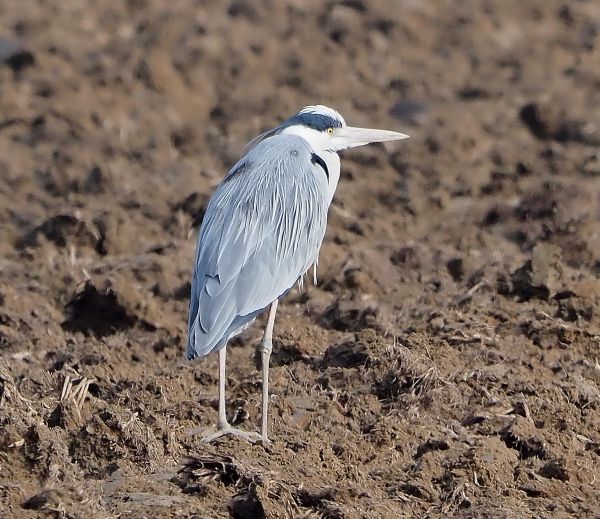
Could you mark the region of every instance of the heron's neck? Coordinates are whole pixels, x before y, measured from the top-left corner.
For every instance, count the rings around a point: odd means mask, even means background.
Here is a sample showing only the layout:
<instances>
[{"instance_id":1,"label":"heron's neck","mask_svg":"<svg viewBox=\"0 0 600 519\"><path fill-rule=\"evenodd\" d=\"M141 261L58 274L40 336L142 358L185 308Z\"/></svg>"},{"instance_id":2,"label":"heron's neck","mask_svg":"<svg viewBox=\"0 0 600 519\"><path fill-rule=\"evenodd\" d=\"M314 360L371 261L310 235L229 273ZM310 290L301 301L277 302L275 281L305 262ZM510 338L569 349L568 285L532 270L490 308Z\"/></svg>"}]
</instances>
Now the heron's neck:
<instances>
[{"instance_id":1,"label":"heron's neck","mask_svg":"<svg viewBox=\"0 0 600 519\"><path fill-rule=\"evenodd\" d=\"M328 168L329 178L328 203L331 203L334 194L340 177L340 159L337 153L327 149L329 142L329 138L321 132L315 130L304 126L299 126L295 125L284 129L281 133L295 135L300 137L308 143L312 151L324 160Z\"/></svg>"},{"instance_id":2,"label":"heron's neck","mask_svg":"<svg viewBox=\"0 0 600 519\"><path fill-rule=\"evenodd\" d=\"M319 156L324 160L327 166L329 174L329 180L328 203L330 204L334 196L340 176L341 163L339 155L335 152L327 150L319 151Z\"/></svg>"}]
</instances>

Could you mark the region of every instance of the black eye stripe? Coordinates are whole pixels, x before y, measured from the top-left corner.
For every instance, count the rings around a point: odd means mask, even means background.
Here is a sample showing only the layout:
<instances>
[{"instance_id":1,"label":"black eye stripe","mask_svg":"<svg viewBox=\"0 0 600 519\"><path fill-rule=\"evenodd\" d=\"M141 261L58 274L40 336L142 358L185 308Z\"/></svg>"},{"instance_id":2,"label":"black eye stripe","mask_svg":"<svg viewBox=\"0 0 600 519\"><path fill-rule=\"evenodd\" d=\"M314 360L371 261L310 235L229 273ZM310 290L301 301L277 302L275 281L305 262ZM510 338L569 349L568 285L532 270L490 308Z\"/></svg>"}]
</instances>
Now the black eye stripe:
<instances>
[{"instance_id":1,"label":"black eye stripe","mask_svg":"<svg viewBox=\"0 0 600 519\"><path fill-rule=\"evenodd\" d=\"M326 175L328 180L329 180L329 173L328 168L324 160L318 155L314 153L311 153L311 163L316 165L318 164L324 171Z\"/></svg>"},{"instance_id":2,"label":"black eye stripe","mask_svg":"<svg viewBox=\"0 0 600 519\"><path fill-rule=\"evenodd\" d=\"M296 124L300 124L319 131L325 131L329 128L342 128L342 122L332 117L320 114L310 113L305 113L303 114L298 114L288 120L286 125L290 126Z\"/></svg>"}]
</instances>

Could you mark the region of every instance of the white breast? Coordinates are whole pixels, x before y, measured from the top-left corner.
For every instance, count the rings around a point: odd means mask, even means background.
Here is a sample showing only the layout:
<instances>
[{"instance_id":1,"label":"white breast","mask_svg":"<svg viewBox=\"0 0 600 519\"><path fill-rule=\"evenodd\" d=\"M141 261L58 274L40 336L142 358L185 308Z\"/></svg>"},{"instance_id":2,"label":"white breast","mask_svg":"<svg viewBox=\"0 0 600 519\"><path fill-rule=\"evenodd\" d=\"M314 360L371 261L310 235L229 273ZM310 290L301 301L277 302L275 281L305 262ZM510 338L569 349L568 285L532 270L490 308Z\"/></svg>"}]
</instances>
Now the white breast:
<instances>
[{"instance_id":1,"label":"white breast","mask_svg":"<svg viewBox=\"0 0 600 519\"><path fill-rule=\"evenodd\" d=\"M329 176L329 196L328 203L331 204L340 177L340 173L341 165L339 155L335 152L329 151L321 152L321 157L325 162L328 168Z\"/></svg>"}]
</instances>

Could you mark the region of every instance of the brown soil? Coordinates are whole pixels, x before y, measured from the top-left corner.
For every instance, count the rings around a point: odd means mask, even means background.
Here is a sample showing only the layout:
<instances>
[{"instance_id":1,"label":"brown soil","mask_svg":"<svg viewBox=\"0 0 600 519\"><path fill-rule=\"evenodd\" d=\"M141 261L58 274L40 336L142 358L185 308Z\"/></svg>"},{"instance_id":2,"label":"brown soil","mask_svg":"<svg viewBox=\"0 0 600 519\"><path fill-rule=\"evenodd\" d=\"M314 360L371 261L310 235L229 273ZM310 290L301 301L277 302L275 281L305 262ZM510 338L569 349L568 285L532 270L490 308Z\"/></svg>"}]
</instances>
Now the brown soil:
<instances>
[{"instance_id":1,"label":"brown soil","mask_svg":"<svg viewBox=\"0 0 600 519\"><path fill-rule=\"evenodd\" d=\"M600 61L600 4L596 0L378 1L303 2L156 0L50 2L1 0L0 9L0 151L0 517L128 518L133 517L258 518L267 517L378 518L420 517L525 518L600 517ZM336 107L351 124L402 130L413 138L394 145L365 147L344 154L342 175L321 257L319 286L287 296L278 317L272 370L272 447L251 446L234 439L206 446L197 432L216 421L216 354L189 364L184 358L189 282L197 230L208 196L250 138L305 105L319 102ZM228 370L229 415L241 428L256 429L259 418L260 381L254 354L261 327L256 326L231 345Z\"/></svg>"}]
</instances>

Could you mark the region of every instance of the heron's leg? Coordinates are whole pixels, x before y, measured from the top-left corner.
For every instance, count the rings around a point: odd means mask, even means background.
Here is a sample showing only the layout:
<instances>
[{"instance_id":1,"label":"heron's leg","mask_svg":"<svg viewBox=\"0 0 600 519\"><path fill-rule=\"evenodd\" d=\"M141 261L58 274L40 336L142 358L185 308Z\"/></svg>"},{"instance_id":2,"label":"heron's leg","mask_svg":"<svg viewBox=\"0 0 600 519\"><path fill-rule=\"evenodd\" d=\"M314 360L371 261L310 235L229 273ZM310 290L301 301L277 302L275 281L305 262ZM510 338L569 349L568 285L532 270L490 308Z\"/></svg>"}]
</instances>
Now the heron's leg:
<instances>
[{"instance_id":1,"label":"heron's leg","mask_svg":"<svg viewBox=\"0 0 600 519\"><path fill-rule=\"evenodd\" d=\"M226 347L219 350L219 400L217 430L211 434L205 434L202 438L204 442L211 442L224 436L235 436L253 443L263 440L262 436L255 432L249 432L234 428L228 423L226 416L226 403L225 396L226 374Z\"/></svg>"},{"instance_id":2,"label":"heron's leg","mask_svg":"<svg viewBox=\"0 0 600 519\"><path fill-rule=\"evenodd\" d=\"M264 441L268 442L268 429L267 425L268 413L268 405L269 395L268 391L269 381L269 363L273 345L272 340L275 317L278 304L277 298L271 305L267 323L260 348L262 359L262 403L261 426L261 435Z\"/></svg>"},{"instance_id":3,"label":"heron's leg","mask_svg":"<svg viewBox=\"0 0 600 519\"><path fill-rule=\"evenodd\" d=\"M226 359L227 355L225 346L219 350L218 354L219 356L219 392L218 415L217 429L222 430L229 426L226 416L226 403L225 396L226 374Z\"/></svg>"}]
</instances>

